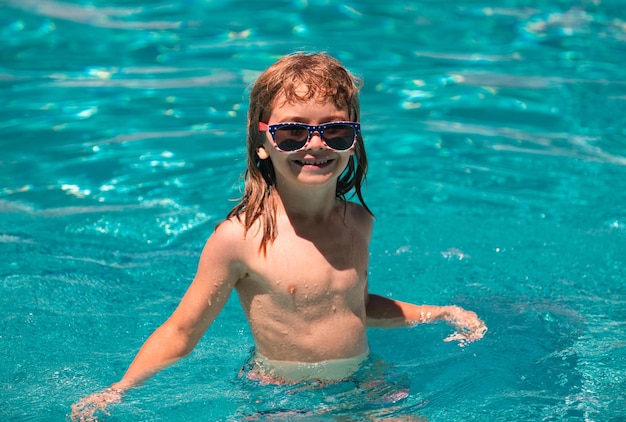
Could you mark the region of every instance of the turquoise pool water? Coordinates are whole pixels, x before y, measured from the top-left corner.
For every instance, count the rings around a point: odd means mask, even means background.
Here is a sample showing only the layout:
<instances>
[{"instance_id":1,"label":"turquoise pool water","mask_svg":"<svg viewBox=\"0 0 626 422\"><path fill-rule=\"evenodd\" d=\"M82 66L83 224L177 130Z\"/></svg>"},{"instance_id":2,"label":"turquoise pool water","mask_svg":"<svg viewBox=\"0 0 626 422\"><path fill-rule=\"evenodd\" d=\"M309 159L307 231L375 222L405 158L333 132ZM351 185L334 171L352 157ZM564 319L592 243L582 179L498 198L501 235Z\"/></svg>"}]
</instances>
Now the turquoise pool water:
<instances>
[{"instance_id":1,"label":"turquoise pool water","mask_svg":"<svg viewBox=\"0 0 626 422\"><path fill-rule=\"evenodd\" d=\"M259 387L236 378L253 345L246 322L234 296L191 356L130 393L106 420L214 420L400 420L419 415L431 421L618 421L626 419L626 9L621 1L373 1L288 0L271 2L190 0L177 1L95 0L90 1L2 0L0 4L0 273L0 420L64 420L73 401L120 378L141 343L173 310L193 276L201 246L238 197L244 158L246 90L257 74L282 54L299 50L327 50L364 78L362 124L370 161L366 200L378 218L371 247L371 291L419 303L456 304L475 310L490 327L485 339L462 348L442 341L452 330L444 324L369 333L373 357L353 381L331 386Z\"/></svg>"}]
</instances>

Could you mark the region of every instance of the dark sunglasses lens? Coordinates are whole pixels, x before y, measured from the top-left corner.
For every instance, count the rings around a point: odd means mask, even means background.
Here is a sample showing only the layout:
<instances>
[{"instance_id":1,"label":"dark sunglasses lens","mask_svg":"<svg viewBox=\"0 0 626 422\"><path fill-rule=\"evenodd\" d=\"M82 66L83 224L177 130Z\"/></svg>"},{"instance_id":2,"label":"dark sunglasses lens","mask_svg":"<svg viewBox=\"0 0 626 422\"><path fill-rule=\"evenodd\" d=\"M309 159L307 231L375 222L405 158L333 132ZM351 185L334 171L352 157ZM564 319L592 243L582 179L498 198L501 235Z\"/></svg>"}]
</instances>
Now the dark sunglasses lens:
<instances>
[{"instance_id":1,"label":"dark sunglasses lens","mask_svg":"<svg viewBox=\"0 0 626 422\"><path fill-rule=\"evenodd\" d=\"M290 125L279 128L275 132L274 139L279 148L284 151L294 151L303 147L306 143L308 139L308 130L306 127L295 125Z\"/></svg>"},{"instance_id":2,"label":"dark sunglasses lens","mask_svg":"<svg viewBox=\"0 0 626 422\"><path fill-rule=\"evenodd\" d=\"M346 150L351 148L354 143L355 137L355 131L352 126L343 124L328 125L324 130L324 139L329 147L336 150Z\"/></svg>"}]
</instances>

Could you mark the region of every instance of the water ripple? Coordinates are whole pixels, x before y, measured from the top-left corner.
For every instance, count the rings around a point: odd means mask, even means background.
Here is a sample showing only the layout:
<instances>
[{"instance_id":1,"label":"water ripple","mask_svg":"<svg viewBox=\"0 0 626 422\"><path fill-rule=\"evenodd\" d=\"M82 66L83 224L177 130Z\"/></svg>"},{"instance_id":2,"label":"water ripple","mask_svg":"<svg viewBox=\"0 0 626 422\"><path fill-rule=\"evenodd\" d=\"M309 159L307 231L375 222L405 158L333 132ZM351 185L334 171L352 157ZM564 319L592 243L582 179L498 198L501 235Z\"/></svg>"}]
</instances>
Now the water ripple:
<instances>
[{"instance_id":1,"label":"water ripple","mask_svg":"<svg viewBox=\"0 0 626 422\"><path fill-rule=\"evenodd\" d=\"M181 27L181 22L173 21L128 21L123 19L140 15L147 9L145 6L131 7L126 8L118 7L103 7L99 8L85 5L77 5L72 3L66 2L47 0L6 0L6 3L15 8L23 10L27 12L51 18L57 18L83 24L88 24L95 27L140 30L173 29Z\"/></svg>"}]
</instances>

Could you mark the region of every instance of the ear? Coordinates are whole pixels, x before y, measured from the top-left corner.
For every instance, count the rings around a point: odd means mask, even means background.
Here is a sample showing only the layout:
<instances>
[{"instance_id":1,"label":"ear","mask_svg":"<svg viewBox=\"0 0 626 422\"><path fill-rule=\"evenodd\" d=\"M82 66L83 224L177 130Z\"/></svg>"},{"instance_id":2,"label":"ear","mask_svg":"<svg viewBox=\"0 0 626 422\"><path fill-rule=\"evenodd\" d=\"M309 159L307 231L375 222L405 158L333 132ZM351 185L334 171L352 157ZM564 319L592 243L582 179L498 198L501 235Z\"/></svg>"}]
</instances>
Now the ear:
<instances>
[{"instance_id":1,"label":"ear","mask_svg":"<svg viewBox=\"0 0 626 422\"><path fill-rule=\"evenodd\" d=\"M257 151L257 156L262 160L269 158L269 154L265 148L264 146L261 146L257 148L256 153Z\"/></svg>"}]
</instances>

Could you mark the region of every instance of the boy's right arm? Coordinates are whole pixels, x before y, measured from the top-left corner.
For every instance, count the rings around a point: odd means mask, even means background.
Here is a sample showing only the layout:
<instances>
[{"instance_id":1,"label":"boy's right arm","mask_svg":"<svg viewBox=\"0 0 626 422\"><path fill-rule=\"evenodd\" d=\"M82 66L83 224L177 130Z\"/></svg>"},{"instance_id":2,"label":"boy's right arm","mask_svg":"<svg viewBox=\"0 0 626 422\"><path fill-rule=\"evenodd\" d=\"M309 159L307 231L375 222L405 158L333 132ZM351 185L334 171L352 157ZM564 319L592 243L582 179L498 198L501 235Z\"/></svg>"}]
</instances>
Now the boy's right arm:
<instances>
[{"instance_id":1,"label":"boy's right arm","mask_svg":"<svg viewBox=\"0 0 626 422\"><path fill-rule=\"evenodd\" d=\"M243 266L238 258L241 247L238 242L241 230L237 224L227 221L218 227L203 249L195 278L176 309L169 319L150 336L140 350L121 381L111 387L125 390L142 382L160 370L190 353L210 325L221 311L236 283L245 273Z\"/></svg>"},{"instance_id":2,"label":"boy's right arm","mask_svg":"<svg viewBox=\"0 0 626 422\"><path fill-rule=\"evenodd\" d=\"M126 390L141 383L163 368L170 365L191 352L204 333L222 309L235 285L245 274L244 266L239 258L243 245L242 227L235 222L228 221L221 224L207 242L201 256L196 276L176 309L167 321L154 331L141 348L122 379L108 388L84 398L72 406L72 420L88 420L96 410L104 410L108 403L119 401Z\"/></svg>"}]
</instances>

